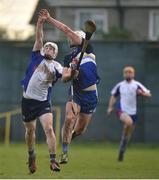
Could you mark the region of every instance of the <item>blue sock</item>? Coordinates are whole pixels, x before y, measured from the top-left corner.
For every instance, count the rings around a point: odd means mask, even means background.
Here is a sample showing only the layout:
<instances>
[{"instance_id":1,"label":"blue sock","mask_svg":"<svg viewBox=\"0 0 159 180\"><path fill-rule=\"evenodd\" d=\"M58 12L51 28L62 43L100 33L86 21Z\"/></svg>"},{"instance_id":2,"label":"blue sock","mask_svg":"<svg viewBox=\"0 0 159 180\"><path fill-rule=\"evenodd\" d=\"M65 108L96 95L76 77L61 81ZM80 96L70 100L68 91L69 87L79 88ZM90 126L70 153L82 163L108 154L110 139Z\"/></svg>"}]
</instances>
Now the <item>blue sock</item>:
<instances>
[{"instance_id":1,"label":"blue sock","mask_svg":"<svg viewBox=\"0 0 159 180\"><path fill-rule=\"evenodd\" d=\"M65 154L67 154L68 150L68 143L63 143L62 145L64 155Z\"/></svg>"},{"instance_id":2,"label":"blue sock","mask_svg":"<svg viewBox=\"0 0 159 180\"><path fill-rule=\"evenodd\" d=\"M50 162L55 162L56 154L50 154Z\"/></svg>"}]
</instances>

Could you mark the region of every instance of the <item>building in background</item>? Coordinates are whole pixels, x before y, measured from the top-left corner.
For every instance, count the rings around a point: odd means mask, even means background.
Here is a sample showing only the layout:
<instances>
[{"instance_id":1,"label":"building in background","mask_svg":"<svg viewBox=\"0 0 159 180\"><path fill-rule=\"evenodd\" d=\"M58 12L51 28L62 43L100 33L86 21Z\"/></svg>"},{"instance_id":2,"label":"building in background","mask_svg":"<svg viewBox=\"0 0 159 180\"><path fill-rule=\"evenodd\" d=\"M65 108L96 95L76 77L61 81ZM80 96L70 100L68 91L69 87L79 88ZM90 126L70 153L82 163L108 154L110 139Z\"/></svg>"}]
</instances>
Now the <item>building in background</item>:
<instances>
[{"instance_id":1,"label":"building in background","mask_svg":"<svg viewBox=\"0 0 159 180\"><path fill-rule=\"evenodd\" d=\"M34 34L34 26L30 25L29 22L36 7L39 0L26 0L28 1L22 0L11 0L5 1L7 0L1 0L0 3L0 40L18 40L23 41L27 39L32 35Z\"/></svg>"},{"instance_id":2,"label":"building in background","mask_svg":"<svg viewBox=\"0 0 159 180\"><path fill-rule=\"evenodd\" d=\"M159 143L159 135L158 131L159 123L158 119L159 115L159 109L158 82L159 73L158 69L159 65L159 60L158 42L150 42L157 41L159 36L159 0L69 0L8 0L0 0L0 29L3 23L5 27L11 33L16 33L15 42L10 42L11 39L2 40L0 32L0 53L1 57L0 64L0 89L0 112L7 112L6 119L1 114L0 125L0 142L4 141L4 135L6 128L10 126L10 137L12 142L19 141L24 141L24 132L23 125L21 121L21 115L12 116L11 124L8 122L10 111L20 107L22 92L20 82L24 75L27 65L28 65L35 36L34 32L39 10L46 7L51 13L51 15L75 29L82 29L85 20L91 18L96 21L98 29L95 37L97 41L92 42L95 50L98 63L98 70L101 78L101 82L98 87L99 97L99 102L97 110L95 114L94 119L86 134L82 139L88 141L93 140L101 141L105 140L117 142L121 132L119 121L116 118L115 113L111 118L111 122L107 119L105 111L109 100L110 92L115 83L122 79L122 70L125 65L131 65L135 67L137 79L142 82L151 89L152 94L152 98L148 100L139 97L139 122L136 129L133 140L137 142L150 143ZM69 49L64 35L60 31L45 23L45 40L53 40L60 41L58 44L60 52L57 60L63 64L63 59ZM67 100L67 87L70 84L63 84L59 82L53 93L53 105L57 106L61 108L61 124L63 123L65 111L65 104ZM38 123L38 140L44 142L42 131ZM31 33L28 32L31 27ZM112 40L110 43L106 40ZM15 30L11 27L15 26ZM11 25L8 29L8 24ZM23 35L26 31L26 36ZM16 41L21 39L21 42Z\"/></svg>"},{"instance_id":3,"label":"building in background","mask_svg":"<svg viewBox=\"0 0 159 180\"><path fill-rule=\"evenodd\" d=\"M75 30L79 29L83 29L84 22L88 19L91 19L95 21L97 25L97 30L95 38L97 40L109 39L112 40L124 39L144 41L151 40L155 41L159 39L159 0L79 0L81 1L75 0L39 0L39 2L33 16L30 21L31 24L35 24L37 19L37 15L38 11L42 8L47 8L51 13L54 17L70 26ZM54 28L48 24L45 27L45 40L52 39L59 41L64 39L64 34Z\"/></svg>"}]
</instances>

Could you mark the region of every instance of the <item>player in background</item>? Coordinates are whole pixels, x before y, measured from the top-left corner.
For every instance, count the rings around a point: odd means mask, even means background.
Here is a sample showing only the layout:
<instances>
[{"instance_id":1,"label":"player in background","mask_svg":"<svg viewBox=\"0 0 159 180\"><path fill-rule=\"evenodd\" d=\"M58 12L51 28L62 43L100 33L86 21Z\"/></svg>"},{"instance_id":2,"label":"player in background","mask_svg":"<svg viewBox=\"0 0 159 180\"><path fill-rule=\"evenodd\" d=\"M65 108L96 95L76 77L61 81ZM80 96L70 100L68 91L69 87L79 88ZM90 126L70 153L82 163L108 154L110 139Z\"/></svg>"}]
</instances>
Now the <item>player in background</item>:
<instances>
[{"instance_id":1,"label":"player in background","mask_svg":"<svg viewBox=\"0 0 159 180\"><path fill-rule=\"evenodd\" d=\"M123 132L121 140L119 153L118 160L123 162L124 158L124 154L126 150L126 147L135 127L137 120L137 95L140 95L146 97L151 97L151 94L149 90L139 82L135 80L134 81L135 74L135 70L134 68L130 66L126 66L123 70L124 81L118 83L112 90L108 108L107 113L109 116L114 109L114 105L117 100L118 95L120 99L116 106L117 114L119 118L123 123Z\"/></svg>"},{"instance_id":2,"label":"player in background","mask_svg":"<svg viewBox=\"0 0 159 180\"><path fill-rule=\"evenodd\" d=\"M66 104L65 121L62 130L62 142L63 152L60 158L60 163L68 163L68 147L72 139L84 133L86 129L92 118L92 116L96 108L98 100L97 93L97 83L99 82L99 78L97 74L97 70L94 52L92 46L89 44L81 62L79 71L76 70L83 43L84 42L85 34L83 31L74 31L64 24L51 17L47 10L41 10L41 16L46 18L48 22L60 30L65 33L69 40L70 48L73 48L71 53L65 57L64 62L64 69L62 79L65 83L73 79L73 88L74 90L73 103L70 98ZM69 96L71 95L69 88Z\"/></svg>"},{"instance_id":3,"label":"player in background","mask_svg":"<svg viewBox=\"0 0 159 180\"><path fill-rule=\"evenodd\" d=\"M22 83L23 90L22 107L22 112L24 125L26 130L25 137L26 142L28 149L28 156L29 154L28 162L28 166L30 173L34 173L37 169L36 164L35 145L35 141L36 119L38 118L43 128L45 133L49 151L50 157L50 169L53 171L60 171L59 165L56 161L56 140L55 135L53 129L53 116L51 110L51 93L52 87L58 79L62 77L63 68L55 59L58 53L58 48L56 44L52 42L47 42L43 47L43 25L45 20L41 17L39 17L37 22L36 31L36 38L31 57L29 65L27 69L25 77Z\"/></svg>"}]
</instances>

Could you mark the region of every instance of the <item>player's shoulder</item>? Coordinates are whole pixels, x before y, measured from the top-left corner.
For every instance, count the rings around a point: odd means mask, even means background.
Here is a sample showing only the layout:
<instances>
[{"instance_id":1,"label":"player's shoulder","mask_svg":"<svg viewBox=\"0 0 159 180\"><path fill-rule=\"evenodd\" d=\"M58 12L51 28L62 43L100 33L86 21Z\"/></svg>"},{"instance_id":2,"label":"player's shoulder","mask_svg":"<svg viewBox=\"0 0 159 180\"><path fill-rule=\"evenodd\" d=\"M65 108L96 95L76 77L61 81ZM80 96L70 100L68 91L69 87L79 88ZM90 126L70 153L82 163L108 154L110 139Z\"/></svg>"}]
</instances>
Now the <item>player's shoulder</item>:
<instances>
[{"instance_id":1,"label":"player's shoulder","mask_svg":"<svg viewBox=\"0 0 159 180\"><path fill-rule=\"evenodd\" d=\"M137 85L142 85L142 83L136 80L133 80L133 83Z\"/></svg>"},{"instance_id":2,"label":"player's shoulder","mask_svg":"<svg viewBox=\"0 0 159 180\"><path fill-rule=\"evenodd\" d=\"M39 55L43 56L40 50L32 50L32 55Z\"/></svg>"},{"instance_id":3,"label":"player's shoulder","mask_svg":"<svg viewBox=\"0 0 159 180\"><path fill-rule=\"evenodd\" d=\"M40 50L35 50L37 51L32 51L31 54L31 58L30 56L31 61L40 61L41 62L43 60L44 56L42 55Z\"/></svg>"},{"instance_id":4,"label":"player's shoulder","mask_svg":"<svg viewBox=\"0 0 159 180\"><path fill-rule=\"evenodd\" d=\"M122 86L123 82L124 81L119 81L121 82L116 83L114 87L112 88L114 89L118 89Z\"/></svg>"},{"instance_id":5,"label":"player's shoulder","mask_svg":"<svg viewBox=\"0 0 159 180\"><path fill-rule=\"evenodd\" d=\"M120 86L125 84L125 81L124 80L119 82L115 85L117 86Z\"/></svg>"},{"instance_id":6,"label":"player's shoulder","mask_svg":"<svg viewBox=\"0 0 159 180\"><path fill-rule=\"evenodd\" d=\"M54 66L58 68L58 67L62 67L62 65L58 62L54 60L51 62L55 65Z\"/></svg>"},{"instance_id":7,"label":"player's shoulder","mask_svg":"<svg viewBox=\"0 0 159 180\"><path fill-rule=\"evenodd\" d=\"M61 65L58 61L54 60L52 61L54 65Z\"/></svg>"}]
</instances>

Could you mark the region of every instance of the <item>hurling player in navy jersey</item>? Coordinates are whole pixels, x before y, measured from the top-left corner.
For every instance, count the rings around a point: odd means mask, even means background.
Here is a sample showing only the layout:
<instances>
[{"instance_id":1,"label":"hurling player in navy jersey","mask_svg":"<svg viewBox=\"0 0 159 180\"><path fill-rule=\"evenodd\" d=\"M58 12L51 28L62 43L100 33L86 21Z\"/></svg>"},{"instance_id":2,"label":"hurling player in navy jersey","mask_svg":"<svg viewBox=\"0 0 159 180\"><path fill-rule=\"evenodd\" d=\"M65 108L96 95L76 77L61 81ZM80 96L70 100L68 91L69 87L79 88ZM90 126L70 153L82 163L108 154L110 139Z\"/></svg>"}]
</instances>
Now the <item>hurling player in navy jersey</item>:
<instances>
[{"instance_id":1,"label":"hurling player in navy jersey","mask_svg":"<svg viewBox=\"0 0 159 180\"><path fill-rule=\"evenodd\" d=\"M25 126L26 132L25 136L26 142L28 149L28 156L29 154L28 162L28 166L30 173L35 173L36 169L35 140L36 120L38 117L43 128L45 133L49 151L50 157L50 169L53 171L60 171L60 168L55 158L56 156L56 140L52 125L53 123L53 118L51 110L51 106L50 102L51 100L51 94L52 88L58 79L62 77L63 68L55 59L58 53L58 48L56 44L52 42L48 42L43 45L43 24L46 19L39 17L37 22L36 33L36 38L29 64L24 78L22 82L23 92L22 105L22 109L23 121Z\"/></svg>"},{"instance_id":2,"label":"hurling player in navy jersey","mask_svg":"<svg viewBox=\"0 0 159 180\"><path fill-rule=\"evenodd\" d=\"M65 33L69 40L70 47L73 48L71 53L65 57L64 62L64 67L62 79L65 83L73 79L73 92L74 90L73 101L70 98L66 104L65 121L62 130L62 140L63 152L60 158L60 163L68 163L68 147L72 139L84 133L86 129L92 118L92 116L95 111L97 104L98 100L97 91L97 85L99 81L99 75L98 77L94 51L92 46L89 44L85 52L78 72L76 69L84 40L86 34L82 31L74 31L64 24L51 17L47 10L43 9L45 10L41 10L40 14L43 18L45 17L48 22L60 30ZM71 95L70 88L69 90L69 95Z\"/></svg>"}]
</instances>

